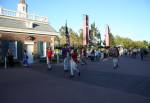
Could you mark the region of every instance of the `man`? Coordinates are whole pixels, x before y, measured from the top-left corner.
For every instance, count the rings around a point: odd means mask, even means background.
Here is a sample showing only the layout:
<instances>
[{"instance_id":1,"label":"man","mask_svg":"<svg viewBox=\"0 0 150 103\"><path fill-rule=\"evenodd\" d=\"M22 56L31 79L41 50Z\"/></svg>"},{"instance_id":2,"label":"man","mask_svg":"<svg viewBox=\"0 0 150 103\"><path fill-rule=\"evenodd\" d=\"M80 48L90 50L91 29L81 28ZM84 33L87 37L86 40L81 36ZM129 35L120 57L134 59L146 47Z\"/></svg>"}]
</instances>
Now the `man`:
<instances>
[{"instance_id":1,"label":"man","mask_svg":"<svg viewBox=\"0 0 150 103\"><path fill-rule=\"evenodd\" d=\"M144 49L142 48L141 47L140 52L141 59L143 62L144 54Z\"/></svg>"},{"instance_id":2,"label":"man","mask_svg":"<svg viewBox=\"0 0 150 103\"><path fill-rule=\"evenodd\" d=\"M119 51L117 47L113 47L115 48L111 48L110 51L113 61L113 67L114 69L118 68L119 55Z\"/></svg>"},{"instance_id":3,"label":"man","mask_svg":"<svg viewBox=\"0 0 150 103\"><path fill-rule=\"evenodd\" d=\"M9 48L7 52L7 58L9 66L12 67L14 66L14 57L11 49Z\"/></svg>"},{"instance_id":4,"label":"man","mask_svg":"<svg viewBox=\"0 0 150 103\"><path fill-rule=\"evenodd\" d=\"M50 46L47 51L47 59L48 69L51 70L52 68L51 62L52 58L53 52Z\"/></svg>"},{"instance_id":5,"label":"man","mask_svg":"<svg viewBox=\"0 0 150 103\"><path fill-rule=\"evenodd\" d=\"M73 50L73 54L72 52L71 57L70 65L71 63L70 67L71 65L70 70L70 77L74 77L74 72L75 70L78 74L78 76L80 76L80 72L78 68L78 64L77 66L78 62L78 55L77 50Z\"/></svg>"},{"instance_id":6,"label":"man","mask_svg":"<svg viewBox=\"0 0 150 103\"><path fill-rule=\"evenodd\" d=\"M71 56L70 55L70 51L67 44L66 43L63 49L62 47L62 54L64 67L64 74L65 72L64 77L67 78L67 73L70 68L70 60Z\"/></svg>"}]
</instances>

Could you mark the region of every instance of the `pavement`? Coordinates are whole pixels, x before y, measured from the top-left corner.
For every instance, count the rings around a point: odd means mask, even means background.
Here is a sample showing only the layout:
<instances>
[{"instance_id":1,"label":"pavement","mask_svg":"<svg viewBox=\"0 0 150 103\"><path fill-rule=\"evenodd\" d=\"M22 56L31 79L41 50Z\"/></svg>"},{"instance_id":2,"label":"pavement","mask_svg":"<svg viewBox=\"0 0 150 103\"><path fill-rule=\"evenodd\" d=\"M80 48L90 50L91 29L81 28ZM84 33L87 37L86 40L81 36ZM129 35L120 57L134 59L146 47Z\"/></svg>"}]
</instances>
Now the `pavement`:
<instances>
[{"instance_id":1,"label":"pavement","mask_svg":"<svg viewBox=\"0 0 150 103\"><path fill-rule=\"evenodd\" d=\"M132 58L125 56L124 57L120 57L119 62L119 69L113 69L112 62L111 58L103 60L96 62L87 61L87 65L80 65L79 68L81 72L81 76L75 75L75 78L69 78L64 78L63 66L61 63L57 64L53 64L53 68L51 71L47 69L47 64L35 64L27 68L22 67L6 68L8 69L0 68L0 103L150 103L150 57L145 58L142 62L139 57L137 58Z\"/></svg>"}]
</instances>

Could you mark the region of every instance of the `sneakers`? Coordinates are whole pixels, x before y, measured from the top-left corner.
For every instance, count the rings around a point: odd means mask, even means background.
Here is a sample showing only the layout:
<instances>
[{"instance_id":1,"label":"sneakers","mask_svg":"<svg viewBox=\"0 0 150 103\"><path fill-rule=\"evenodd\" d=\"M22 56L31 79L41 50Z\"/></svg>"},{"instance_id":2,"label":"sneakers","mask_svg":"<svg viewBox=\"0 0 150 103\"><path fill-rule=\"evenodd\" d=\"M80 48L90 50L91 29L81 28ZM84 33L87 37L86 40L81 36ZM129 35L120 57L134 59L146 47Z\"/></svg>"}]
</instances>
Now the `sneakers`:
<instances>
[{"instance_id":1,"label":"sneakers","mask_svg":"<svg viewBox=\"0 0 150 103\"><path fill-rule=\"evenodd\" d=\"M117 65L113 67L113 69L117 69L118 67L118 63Z\"/></svg>"},{"instance_id":2,"label":"sneakers","mask_svg":"<svg viewBox=\"0 0 150 103\"><path fill-rule=\"evenodd\" d=\"M49 65L48 70L52 70L52 66L50 66Z\"/></svg>"},{"instance_id":3,"label":"sneakers","mask_svg":"<svg viewBox=\"0 0 150 103\"><path fill-rule=\"evenodd\" d=\"M70 75L70 78L73 78L74 76L75 75Z\"/></svg>"}]
</instances>

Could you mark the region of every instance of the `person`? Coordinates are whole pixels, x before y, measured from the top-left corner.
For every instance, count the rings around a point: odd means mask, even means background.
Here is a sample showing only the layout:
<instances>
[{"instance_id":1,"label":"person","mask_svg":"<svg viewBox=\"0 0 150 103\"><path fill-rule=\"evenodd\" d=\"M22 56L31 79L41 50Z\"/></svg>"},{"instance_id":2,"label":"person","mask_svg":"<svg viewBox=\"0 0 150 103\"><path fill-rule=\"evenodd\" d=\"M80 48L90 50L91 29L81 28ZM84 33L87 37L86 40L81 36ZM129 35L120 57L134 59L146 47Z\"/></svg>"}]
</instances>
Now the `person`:
<instances>
[{"instance_id":1,"label":"person","mask_svg":"<svg viewBox=\"0 0 150 103\"><path fill-rule=\"evenodd\" d=\"M86 63L86 59L85 61L86 58L86 54L87 56L86 51L86 49L82 48L80 50L80 59L81 65L85 65Z\"/></svg>"},{"instance_id":2,"label":"person","mask_svg":"<svg viewBox=\"0 0 150 103\"><path fill-rule=\"evenodd\" d=\"M111 48L109 52L110 52L111 55L109 56L112 56L113 63L113 67L114 69L118 68L119 55L119 51L117 47L113 47L115 48Z\"/></svg>"},{"instance_id":3,"label":"person","mask_svg":"<svg viewBox=\"0 0 150 103\"><path fill-rule=\"evenodd\" d=\"M74 70L77 71L77 72L80 77L80 72L78 68L78 64L77 66L78 62L78 55L77 50L74 50L71 56L71 62L70 60L71 64L70 73L70 77L74 77Z\"/></svg>"},{"instance_id":4,"label":"person","mask_svg":"<svg viewBox=\"0 0 150 103\"><path fill-rule=\"evenodd\" d=\"M94 61L95 59L95 52L94 48L91 52L91 61Z\"/></svg>"},{"instance_id":5,"label":"person","mask_svg":"<svg viewBox=\"0 0 150 103\"><path fill-rule=\"evenodd\" d=\"M62 48L62 55L63 59L64 71L64 77L67 78L67 72L69 71L70 67L70 57L71 57L69 48L67 44L66 45L65 43L64 48Z\"/></svg>"},{"instance_id":6,"label":"person","mask_svg":"<svg viewBox=\"0 0 150 103\"><path fill-rule=\"evenodd\" d=\"M88 64L86 62L87 56L87 52L86 48L83 48L83 58L84 64Z\"/></svg>"},{"instance_id":7,"label":"person","mask_svg":"<svg viewBox=\"0 0 150 103\"><path fill-rule=\"evenodd\" d=\"M51 70L52 69L52 65L51 64L53 52L50 46L47 51L47 61L48 69Z\"/></svg>"},{"instance_id":8,"label":"person","mask_svg":"<svg viewBox=\"0 0 150 103\"><path fill-rule=\"evenodd\" d=\"M63 49L62 47L62 56L63 60L64 70L66 73L68 71L67 64L67 58L66 60L67 53L67 49L65 44Z\"/></svg>"},{"instance_id":9,"label":"person","mask_svg":"<svg viewBox=\"0 0 150 103\"><path fill-rule=\"evenodd\" d=\"M144 49L142 48L141 47L140 52L141 59L143 62L144 54Z\"/></svg>"},{"instance_id":10,"label":"person","mask_svg":"<svg viewBox=\"0 0 150 103\"><path fill-rule=\"evenodd\" d=\"M96 50L95 53L95 60L98 61L99 61L99 56L100 58L99 54L99 50Z\"/></svg>"},{"instance_id":11,"label":"person","mask_svg":"<svg viewBox=\"0 0 150 103\"><path fill-rule=\"evenodd\" d=\"M11 49L8 49L7 53L7 57L8 65L12 67L14 66L14 57L12 52Z\"/></svg>"},{"instance_id":12,"label":"person","mask_svg":"<svg viewBox=\"0 0 150 103\"><path fill-rule=\"evenodd\" d=\"M27 50L24 50L23 61L23 65L26 67L28 67L28 59Z\"/></svg>"}]
</instances>

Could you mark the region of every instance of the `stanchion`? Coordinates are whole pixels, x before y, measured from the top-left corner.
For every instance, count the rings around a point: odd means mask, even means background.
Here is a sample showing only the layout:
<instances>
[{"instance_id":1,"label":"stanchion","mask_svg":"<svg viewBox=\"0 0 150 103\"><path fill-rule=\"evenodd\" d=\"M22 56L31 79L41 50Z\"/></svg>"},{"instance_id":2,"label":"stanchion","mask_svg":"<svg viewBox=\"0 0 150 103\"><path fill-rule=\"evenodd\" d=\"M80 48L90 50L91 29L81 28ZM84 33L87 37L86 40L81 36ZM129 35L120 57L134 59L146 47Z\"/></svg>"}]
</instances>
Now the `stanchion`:
<instances>
[{"instance_id":1,"label":"stanchion","mask_svg":"<svg viewBox=\"0 0 150 103\"><path fill-rule=\"evenodd\" d=\"M5 70L7 67L7 58L5 56Z\"/></svg>"},{"instance_id":2,"label":"stanchion","mask_svg":"<svg viewBox=\"0 0 150 103\"><path fill-rule=\"evenodd\" d=\"M59 63L59 54L57 52L57 63Z\"/></svg>"}]
</instances>

